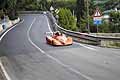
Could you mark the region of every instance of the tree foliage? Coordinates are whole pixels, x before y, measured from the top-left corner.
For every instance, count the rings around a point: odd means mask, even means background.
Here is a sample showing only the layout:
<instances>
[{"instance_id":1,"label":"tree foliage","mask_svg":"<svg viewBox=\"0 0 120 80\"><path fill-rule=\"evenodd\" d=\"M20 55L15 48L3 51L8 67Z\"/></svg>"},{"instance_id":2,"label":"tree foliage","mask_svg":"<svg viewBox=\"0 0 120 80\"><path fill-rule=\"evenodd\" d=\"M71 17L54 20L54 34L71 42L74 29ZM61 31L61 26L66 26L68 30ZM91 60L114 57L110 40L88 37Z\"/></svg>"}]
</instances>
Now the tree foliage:
<instances>
[{"instance_id":1,"label":"tree foliage","mask_svg":"<svg viewBox=\"0 0 120 80\"><path fill-rule=\"evenodd\" d=\"M114 11L116 12L111 12L110 15L110 30L113 32L120 32L120 12L118 11Z\"/></svg>"},{"instance_id":2,"label":"tree foliage","mask_svg":"<svg viewBox=\"0 0 120 80\"><path fill-rule=\"evenodd\" d=\"M105 10L108 10L116 8L120 9L120 0L108 0L104 5Z\"/></svg>"},{"instance_id":3,"label":"tree foliage","mask_svg":"<svg viewBox=\"0 0 120 80\"><path fill-rule=\"evenodd\" d=\"M17 0L0 0L0 6L1 12L2 10L4 14L9 16L10 19L16 19L18 16L16 11L17 7L16 8L17 4L16 6L17 2ZM2 15L3 15L3 14L2 13Z\"/></svg>"},{"instance_id":4,"label":"tree foliage","mask_svg":"<svg viewBox=\"0 0 120 80\"><path fill-rule=\"evenodd\" d=\"M77 16L77 22L80 22L81 18L84 18L85 6L85 1L83 0L77 0L76 3Z\"/></svg>"},{"instance_id":5,"label":"tree foliage","mask_svg":"<svg viewBox=\"0 0 120 80\"><path fill-rule=\"evenodd\" d=\"M7 2L7 0L0 0L0 10L4 8L5 8L5 6Z\"/></svg>"},{"instance_id":6,"label":"tree foliage","mask_svg":"<svg viewBox=\"0 0 120 80\"><path fill-rule=\"evenodd\" d=\"M0 0L0 18L2 18L3 19L5 14L7 14L8 15L10 19L16 19L18 16L17 11L20 10L43 10L41 11L49 10L51 5L52 7L53 5L54 9L59 9L60 7L59 16L59 24L65 28L68 29L75 30L83 32L87 32L87 25L89 20L90 30L92 32L96 32L96 25L93 24L93 18L92 16L94 12L96 5L99 6L101 10L111 9L115 9L113 8L117 7L117 9L120 9L119 2L119 0L98 0L96 2L96 0ZM99 32L120 32L120 13L118 12L111 12L110 15L110 23L103 21L101 25L99 25ZM73 18L71 11L73 11L74 10L75 15ZM76 16L77 18L77 28L76 25ZM88 9L86 8L89 8L89 16L88 13ZM99 3L98 1L99 1L101 2ZM88 5L87 2L87 1L88 1Z\"/></svg>"},{"instance_id":7,"label":"tree foliage","mask_svg":"<svg viewBox=\"0 0 120 80\"><path fill-rule=\"evenodd\" d=\"M17 10L17 0L8 0L7 3L7 9L6 7L7 11L8 14L7 14L11 20L13 20L17 18L18 17Z\"/></svg>"},{"instance_id":8,"label":"tree foliage","mask_svg":"<svg viewBox=\"0 0 120 80\"><path fill-rule=\"evenodd\" d=\"M48 5L47 0L19 0L17 1L18 3L18 9L21 10L47 10L48 6L46 5Z\"/></svg>"},{"instance_id":9,"label":"tree foliage","mask_svg":"<svg viewBox=\"0 0 120 80\"><path fill-rule=\"evenodd\" d=\"M65 8L60 8L59 11L58 16L59 14L59 22L62 27L66 29L75 30L77 30L76 24L75 17L74 18L70 10Z\"/></svg>"},{"instance_id":10,"label":"tree foliage","mask_svg":"<svg viewBox=\"0 0 120 80\"><path fill-rule=\"evenodd\" d=\"M76 0L51 0L50 2L49 0L50 6L53 6L55 8L67 8L71 10L71 11L75 10L76 4Z\"/></svg>"}]
</instances>

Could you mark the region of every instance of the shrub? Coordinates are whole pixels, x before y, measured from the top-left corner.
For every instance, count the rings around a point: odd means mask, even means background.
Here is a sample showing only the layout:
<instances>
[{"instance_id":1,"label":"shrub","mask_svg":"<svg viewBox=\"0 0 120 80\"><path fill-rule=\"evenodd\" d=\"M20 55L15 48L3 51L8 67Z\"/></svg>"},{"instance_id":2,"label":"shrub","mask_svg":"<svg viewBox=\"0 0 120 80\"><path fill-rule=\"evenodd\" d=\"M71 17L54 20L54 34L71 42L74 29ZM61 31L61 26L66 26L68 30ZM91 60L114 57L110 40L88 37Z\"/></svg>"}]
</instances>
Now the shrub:
<instances>
[{"instance_id":1,"label":"shrub","mask_svg":"<svg viewBox=\"0 0 120 80\"><path fill-rule=\"evenodd\" d=\"M59 11L58 16L59 14L59 22L62 27L66 29L72 30L76 31L74 30L78 30L77 29L75 18L72 14L70 10L65 8L60 8Z\"/></svg>"},{"instance_id":2,"label":"shrub","mask_svg":"<svg viewBox=\"0 0 120 80\"><path fill-rule=\"evenodd\" d=\"M112 32L116 32L119 33L120 31L120 12L114 11L116 12L111 12L110 15L110 29Z\"/></svg>"}]
</instances>

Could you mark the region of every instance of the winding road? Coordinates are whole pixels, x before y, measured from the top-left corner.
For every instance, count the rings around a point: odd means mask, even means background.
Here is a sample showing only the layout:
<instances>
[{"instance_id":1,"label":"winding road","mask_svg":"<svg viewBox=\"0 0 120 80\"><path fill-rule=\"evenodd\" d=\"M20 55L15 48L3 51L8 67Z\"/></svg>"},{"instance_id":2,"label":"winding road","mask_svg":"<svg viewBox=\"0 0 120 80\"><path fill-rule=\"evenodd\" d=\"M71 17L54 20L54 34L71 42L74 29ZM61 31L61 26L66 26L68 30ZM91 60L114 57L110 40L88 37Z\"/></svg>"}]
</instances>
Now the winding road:
<instances>
[{"instance_id":1,"label":"winding road","mask_svg":"<svg viewBox=\"0 0 120 80\"><path fill-rule=\"evenodd\" d=\"M13 74L19 79L17 80L120 80L120 49L103 48L74 42L74 44L70 46L56 47L46 44L45 36L45 32L47 32L51 31L49 21L46 15L42 14L25 14L20 17L24 19L24 21L8 32L3 38L0 43L0 52L5 54L8 58L12 65L14 72L10 73Z\"/></svg>"}]
</instances>

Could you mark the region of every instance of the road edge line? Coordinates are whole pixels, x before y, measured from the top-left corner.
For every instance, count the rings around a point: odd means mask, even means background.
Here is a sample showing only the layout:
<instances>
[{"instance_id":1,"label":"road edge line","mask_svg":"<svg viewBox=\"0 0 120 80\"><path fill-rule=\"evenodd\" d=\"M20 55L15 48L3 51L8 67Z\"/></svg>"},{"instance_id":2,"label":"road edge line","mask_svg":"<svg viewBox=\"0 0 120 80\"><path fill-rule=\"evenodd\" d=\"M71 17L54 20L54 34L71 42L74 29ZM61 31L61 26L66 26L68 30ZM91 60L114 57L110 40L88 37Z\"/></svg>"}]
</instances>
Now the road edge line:
<instances>
[{"instance_id":1,"label":"road edge line","mask_svg":"<svg viewBox=\"0 0 120 80\"><path fill-rule=\"evenodd\" d=\"M0 62L0 69L1 67L3 74L4 72L4 75L7 80L12 80L8 74L2 63L1 59Z\"/></svg>"},{"instance_id":2,"label":"road edge line","mask_svg":"<svg viewBox=\"0 0 120 80\"><path fill-rule=\"evenodd\" d=\"M23 20L19 22L14 25L9 29L4 32L0 38L0 44L2 40L7 33L13 29L18 25L24 22L24 18ZM7 80L12 80L8 74L6 69L5 69L3 64L1 60L0 61L0 66L3 72L3 73Z\"/></svg>"},{"instance_id":3,"label":"road edge line","mask_svg":"<svg viewBox=\"0 0 120 80\"><path fill-rule=\"evenodd\" d=\"M24 22L24 18L23 20L14 25L10 28L4 32L0 38L0 42L1 42L5 35L14 28L18 25Z\"/></svg>"},{"instance_id":4,"label":"road edge line","mask_svg":"<svg viewBox=\"0 0 120 80\"><path fill-rule=\"evenodd\" d=\"M39 50L39 51L47 56L62 66L75 73L78 75L80 75L86 79L89 80L94 80L88 76L87 76L83 74L79 71L71 67L68 66L70 65L67 65L62 62L58 59L48 54L46 54L44 50L43 50L39 47L31 40L30 35L29 33L31 29L34 22L35 22L36 18L35 17L28 29L27 33L28 39L33 46ZM49 29L51 29L49 24L49 21L48 23L49 27L48 25ZM46 15L47 21L48 19L48 17ZM51 31L53 30L49 30Z\"/></svg>"},{"instance_id":5,"label":"road edge line","mask_svg":"<svg viewBox=\"0 0 120 80\"><path fill-rule=\"evenodd\" d=\"M74 42L74 43L83 47L90 50L95 51L99 51L97 49L90 47L80 43Z\"/></svg>"},{"instance_id":6,"label":"road edge line","mask_svg":"<svg viewBox=\"0 0 120 80\"><path fill-rule=\"evenodd\" d=\"M56 62L60 64L64 67L65 67L74 72L77 74L81 75L82 76L88 80L95 80L90 77L85 75L79 71L71 67L68 67L70 66L63 63L58 59L57 59L54 57L48 54L46 55L51 58L56 61ZM46 15L48 27L50 31L52 31L48 20L48 17ZM79 43L78 42L78 44L79 44Z\"/></svg>"}]
</instances>

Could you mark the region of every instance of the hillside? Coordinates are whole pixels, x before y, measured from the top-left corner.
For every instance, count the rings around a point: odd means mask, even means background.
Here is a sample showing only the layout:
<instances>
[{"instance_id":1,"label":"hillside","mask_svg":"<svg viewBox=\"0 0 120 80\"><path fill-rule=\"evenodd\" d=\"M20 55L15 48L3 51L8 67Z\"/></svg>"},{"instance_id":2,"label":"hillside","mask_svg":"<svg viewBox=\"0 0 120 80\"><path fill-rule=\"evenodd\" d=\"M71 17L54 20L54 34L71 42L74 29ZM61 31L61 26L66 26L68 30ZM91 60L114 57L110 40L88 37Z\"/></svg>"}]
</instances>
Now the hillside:
<instances>
[{"instance_id":1,"label":"hillside","mask_svg":"<svg viewBox=\"0 0 120 80\"><path fill-rule=\"evenodd\" d=\"M120 9L120 1L118 0L91 0L95 3L93 4L98 6L103 10L108 10L116 8Z\"/></svg>"}]
</instances>

